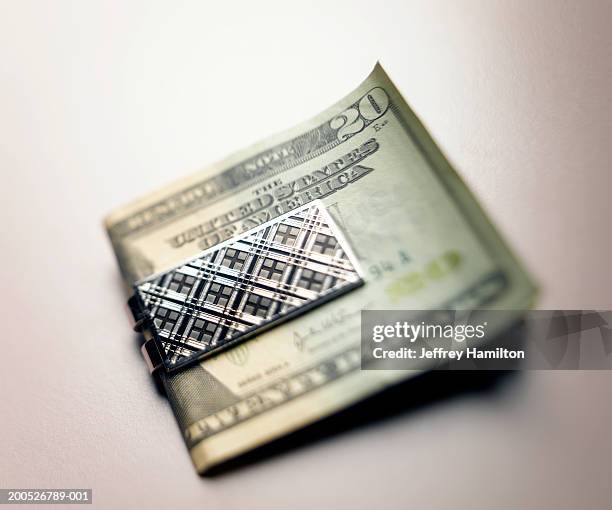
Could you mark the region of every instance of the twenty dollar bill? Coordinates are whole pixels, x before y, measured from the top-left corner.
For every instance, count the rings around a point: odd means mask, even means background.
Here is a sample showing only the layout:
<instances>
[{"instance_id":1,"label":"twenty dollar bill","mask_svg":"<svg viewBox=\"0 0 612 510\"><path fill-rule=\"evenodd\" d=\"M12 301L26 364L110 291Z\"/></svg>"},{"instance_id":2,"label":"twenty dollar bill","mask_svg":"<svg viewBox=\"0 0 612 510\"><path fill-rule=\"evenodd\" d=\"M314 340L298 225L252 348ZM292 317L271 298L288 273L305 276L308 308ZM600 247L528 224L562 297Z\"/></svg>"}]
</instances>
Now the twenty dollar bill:
<instances>
[{"instance_id":1,"label":"twenty dollar bill","mask_svg":"<svg viewBox=\"0 0 612 510\"><path fill-rule=\"evenodd\" d=\"M203 472L238 455L331 414L415 373L404 371L362 370L360 364L360 311L366 309L490 308L521 309L530 306L534 287L473 198L379 64L370 75L353 93L310 121L234 155L224 161L117 210L105 221L127 288L139 280L174 266L206 249L319 198L349 241L364 274L364 286L185 370L161 378L197 471Z\"/></svg>"}]
</instances>

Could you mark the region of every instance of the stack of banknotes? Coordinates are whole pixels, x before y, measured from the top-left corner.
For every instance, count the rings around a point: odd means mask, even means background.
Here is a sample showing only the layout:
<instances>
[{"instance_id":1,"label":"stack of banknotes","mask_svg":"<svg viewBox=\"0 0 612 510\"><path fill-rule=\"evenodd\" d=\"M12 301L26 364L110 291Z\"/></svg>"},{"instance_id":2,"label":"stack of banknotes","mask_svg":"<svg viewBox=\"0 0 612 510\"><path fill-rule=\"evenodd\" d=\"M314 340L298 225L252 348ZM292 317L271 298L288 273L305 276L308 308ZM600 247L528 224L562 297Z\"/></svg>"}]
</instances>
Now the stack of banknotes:
<instances>
[{"instance_id":1,"label":"stack of banknotes","mask_svg":"<svg viewBox=\"0 0 612 510\"><path fill-rule=\"evenodd\" d=\"M520 310L530 307L535 292L532 283L466 187L381 67L377 65L368 78L353 92L313 119L235 154L212 167L167 186L111 213L105 223L129 295L136 295L143 310L156 311L144 339L153 340L161 360L152 364L172 407L196 469L202 473L255 448L330 415L419 372L411 370L366 370L361 367L360 320L361 310L418 310L442 308L485 308Z\"/></svg>"}]
</instances>

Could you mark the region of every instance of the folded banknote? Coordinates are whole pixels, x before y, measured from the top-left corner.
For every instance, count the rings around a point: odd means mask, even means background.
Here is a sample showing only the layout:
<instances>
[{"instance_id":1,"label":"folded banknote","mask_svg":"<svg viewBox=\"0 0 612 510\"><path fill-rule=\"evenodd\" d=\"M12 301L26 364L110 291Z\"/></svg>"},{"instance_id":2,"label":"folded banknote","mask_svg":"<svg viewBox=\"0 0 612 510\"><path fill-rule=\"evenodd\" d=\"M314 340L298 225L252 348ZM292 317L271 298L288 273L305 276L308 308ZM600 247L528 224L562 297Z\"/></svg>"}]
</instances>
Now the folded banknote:
<instances>
[{"instance_id":1,"label":"folded banknote","mask_svg":"<svg viewBox=\"0 0 612 510\"><path fill-rule=\"evenodd\" d=\"M242 151L205 170L174 183L113 212L105 222L130 298L137 329L143 332L145 359L167 394L196 469L202 473L244 453L327 416L419 372L415 370L362 370L360 346L360 311L485 308L519 310L529 307L535 291L530 279L379 64L368 78L352 93L313 119Z\"/></svg>"}]
</instances>

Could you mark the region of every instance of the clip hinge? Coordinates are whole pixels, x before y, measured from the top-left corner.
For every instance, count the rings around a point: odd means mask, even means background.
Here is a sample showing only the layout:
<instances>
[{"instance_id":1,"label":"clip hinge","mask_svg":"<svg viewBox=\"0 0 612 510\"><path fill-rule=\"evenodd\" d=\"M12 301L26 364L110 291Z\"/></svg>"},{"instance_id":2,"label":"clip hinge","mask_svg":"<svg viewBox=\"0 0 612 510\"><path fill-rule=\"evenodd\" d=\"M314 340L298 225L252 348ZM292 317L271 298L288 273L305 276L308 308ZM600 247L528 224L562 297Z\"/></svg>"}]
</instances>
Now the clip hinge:
<instances>
[{"instance_id":1,"label":"clip hinge","mask_svg":"<svg viewBox=\"0 0 612 510\"><path fill-rule=\"evenodd\" d=\"M133 331L137 332L142 332L147 317L147 313L142 309L138 300L138 298L135 294L129 298L127 302L128 307L131 313Z\"/></svg>"},{"instance_id":2,"label":"clip hinge","mask_svg":"<svg viewBox=\"0 0 612 510\"><path fill-rule=\"evenodd\" d=\"M148 317L147 311L142 309L136 295L134 295L128 300L127 304L133 319L133 331L140 333L144 333L145 338L140 350L149 370L150 374L154 375L159 369L163 368L164 363L156 344L152 337L146 333L145 328Z\"/></svg>"},{"instance_id":3,"label":"clip hinge","mask_svg":"<svg viewBox=\"0 0 612 510\"><path fill-rule=\"evenodd\" d=\"M159 352L156 344L152 338L145 341L141 347L141 352L144 359L151 375L153 375L159 370L163 367L163 359Z\"/></svg>"}]
</instances>

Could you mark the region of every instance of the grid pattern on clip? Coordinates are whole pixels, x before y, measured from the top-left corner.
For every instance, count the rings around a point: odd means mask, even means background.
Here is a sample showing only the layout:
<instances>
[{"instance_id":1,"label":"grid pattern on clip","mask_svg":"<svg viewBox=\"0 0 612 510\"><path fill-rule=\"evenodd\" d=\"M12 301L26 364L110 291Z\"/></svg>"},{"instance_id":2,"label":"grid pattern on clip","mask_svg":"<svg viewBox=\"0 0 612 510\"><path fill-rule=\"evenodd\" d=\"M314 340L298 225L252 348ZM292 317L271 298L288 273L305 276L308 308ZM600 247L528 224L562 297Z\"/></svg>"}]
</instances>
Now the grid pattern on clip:
<instances>
[{"instance_id":1,"label":"grid pattern on clip","mask_svg":"<svg viewBox=\"0 0 612 510\"><path fill-rule=\"evenodd\" d=\"M270 324L279 322L289 315L294 315L316 304L357 286L362 283L361 277L347 254L349 248L338 234L338 228L320 203L311 204L247 232L220 247L210 249L181 266L137 284L135 288L149 318L149 327L163 349L162 356L168 368L219 350L227 344Z\"/></svg>"}]
</instances>

